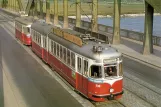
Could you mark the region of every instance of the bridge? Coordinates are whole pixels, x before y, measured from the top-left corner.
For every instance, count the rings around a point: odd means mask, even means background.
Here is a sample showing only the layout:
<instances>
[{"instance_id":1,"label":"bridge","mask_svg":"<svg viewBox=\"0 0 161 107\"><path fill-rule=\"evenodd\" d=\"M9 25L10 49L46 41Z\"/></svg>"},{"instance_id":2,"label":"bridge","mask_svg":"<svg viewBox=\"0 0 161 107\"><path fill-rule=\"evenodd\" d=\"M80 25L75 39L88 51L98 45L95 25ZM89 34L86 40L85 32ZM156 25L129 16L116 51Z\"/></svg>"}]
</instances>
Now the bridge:
<instances>
[{"instance_id":1,"label":"bridge","mask_svg":"<svg viewBox=\"0 0 161 107\"><path fill-rule=\"evenodd\" d=\"M97 12L98 0L86 0L92 7L93 11L92 16L92 22L82 21L81 16L80 0L75 0L76 2L72 4L76 6L76 19L68 17L68 0L62 0L63 10L64 10L62 15L58 15L58 0L54 0L54 11L49 9L52 9L48 0L43 4L42 0L7 0L2 0L2 4L3 9L0 9L0 31L1 33L0 38L0 107L46 107L55 106L62 107L66 106L71 107L71 106L76 107L82 106L86 107L88 106L93 107L91 102L81 97L66 86L63 80L59 78L59 76L51 71L51 69L40 60L37 56L33 54L29 47L22 45L19 41L15 40L14 33L14 18L18 16L20 11L22 12L25 11L25 14L32 15L46 20L47 23L61 24L65 28L76 26L79 28L82 33L86 31L91 32L92 30L92 35L104 39L104 35L108 37L111 44L118 49L124 52L124 62L123 66L124 72L124 88L125 92L123 98L118 102L112 102L105 104L100 104L94 106L96 107L145 107L159 107L161 104L161 88L160 84L161 78L160 74L161 64L161 38L156 36L152 36L153 28L153 17L154 9L159 13L161 13L161 4L160 0L146 0L145 5L145 33L136 32L124 29L120 29L121 0L114 0L114 25L113 27L97 24L97 15L100 15ZM137 54L138 49L130 49L130 47L135 47L137 43L140 52L141 49L142 54ZM122 47L121 42L127 45L127 47ZM133 40L137 40L134 44ZM155 55L151 53L155 51ZM142 44L144 45L142 50ZM5 92L3 95L1 92ZM1 97L2 95L5 97Z\"/></svg>"},{"instance_id":2,"label":"bridge","mask_svg":"<svg viewBox=\"0 0 161 107\"><path fill-rule=\"evenodd\" d=\"M158 41L158 37L156 40L152 40L155 39L152 37L153 27L153 18L154 8L157 12L161 13L161 1L159 0L145 0L145 29L144 36L141 38L145 39L143 41L143 50L142 52L144 55L153 53L153 42ZM37 14L37 7L39 2L40 6L41 7L43 7L43 4L44 0L8 0L8 3L7 0L3 0L4 6L7 1L7 6L13 8L17 5L20 11L25 11L26 14L28 14L35 9L34 12L36 16ZM114 15L113 26L113 32L112 41L110 41L114 44L120 44L120 20L121 0L114 0L114 12L113 17ZM99 28L98 27L97 21L98 9L98 0L86 0L87 3L91 3L93 4L92 7L93 8L92 13L91 27L92 32L98 32ZM81 10L80 6L81 0L76 0L75 4L76 6L76 21L75 25L78 27L82 26L81 25ZM63 3L64 8L63 14L64 28L67 28L68 26L68 0L64 0ZM58 22L58 0L54 0L54 24L57 24ZM51 12L50 11L50 0L46 0L46 20L47 22L50 21L50 17L49 17ZM43 8L40 8L39 11L41 17L43 14ZM157 44L156 42L155 44Z\"/></svg>"}]
</instances>

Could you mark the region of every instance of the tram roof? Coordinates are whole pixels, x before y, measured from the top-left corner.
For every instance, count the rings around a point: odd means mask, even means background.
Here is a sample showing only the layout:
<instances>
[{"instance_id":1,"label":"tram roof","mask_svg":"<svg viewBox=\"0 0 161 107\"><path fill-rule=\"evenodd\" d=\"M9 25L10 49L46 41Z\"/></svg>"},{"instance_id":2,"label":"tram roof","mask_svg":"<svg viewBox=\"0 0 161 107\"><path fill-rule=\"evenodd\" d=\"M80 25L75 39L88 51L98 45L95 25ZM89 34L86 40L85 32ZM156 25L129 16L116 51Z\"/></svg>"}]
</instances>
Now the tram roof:
<instances>
[{"instance_id":1,"label":"tram roof","mask_svg":"<svg viewBox=\"0 0 161 107\"><path fill-rule=\"evenodd\" d=\"M89 58L95 60L101 60L102 58L106 59L111 58L115 58L121 56L121 53L119 52L115 49L109 45L104 43L100 44L98 42L92 41L88 41L88 43L83 45L82 47L79 46L72 43L71 42L64 39L60 37L55 35L54 33L50 33L48 37L58 43L71 50L74 52L75 52L87 58ZM101 46L103 48L102 52L98 53L94 52L93 50L93 46Z\"/></svg>"},{"instance_id":2,"label":"tram roof","mask_svg":"<svg viewBox=\"0 0 161 107\"><path fill-rule=\"evenodd\" d=\"M82 33L75 31L71 29L63 29L63 31L67 32L76 36L78 36L82 35Z\"/></svg>"},{"instance_id":3,"label":"tram roof","mask_svg":"<svg viewBox=\"0 0 161 107\"><path fill-rule=\"evenodd\" d=\"M53 27L53 25L45 23L46 22L37 21L31 25L31 28L36 31L43 35L43 36L47 36L47 33L48 35L51 31Z\"/></svg>"},{"instance_id":4,"label":"tram roof","mask_svg":"<svg viewBox=\"0 0 161 107\"><path fill-rule=\"evenodd\" d=\"M33 16L28 16L24 17L19 17L15 18L15 20L24 25L31 25L35 20Z\"/></svg>"}]
</instances>

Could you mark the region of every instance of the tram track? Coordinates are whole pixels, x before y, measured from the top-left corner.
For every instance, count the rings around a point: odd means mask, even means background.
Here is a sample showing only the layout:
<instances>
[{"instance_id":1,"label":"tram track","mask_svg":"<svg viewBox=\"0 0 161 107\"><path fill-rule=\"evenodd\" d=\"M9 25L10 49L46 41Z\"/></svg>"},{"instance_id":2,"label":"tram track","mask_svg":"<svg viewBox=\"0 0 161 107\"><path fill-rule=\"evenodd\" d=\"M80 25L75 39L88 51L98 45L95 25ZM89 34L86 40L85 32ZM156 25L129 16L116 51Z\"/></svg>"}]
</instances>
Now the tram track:
<instances>
[{"instance_id":1,"label":"tram track","mask_svg":"<svg viewBox=\"0 0 161 107\"><path fill-rule=\"evenodd\" d=\"M121 100L117 101L112 101L106 102L102 102L96 103L98 102L92 102L91 100L91 103L95 105L97 107L108 107L106 106L111 107L129 107L129 105L123 103L125 102ZM127 86L124 86L125 92L127 92L127 91L131 93L139 98L143 100L151 105L151 107L160 107L158 106L157 106L150 102L145 98L143 97L145 96L141 96L137 95L137 93L130 90L130 88L129 90ZM132 79L126 76L123 77L127 80L128 79L144 87L145 88L150 90L154 92L155 93L160 95L160 93L148 87L147 86L140 83L139 82ZM2 24L5 24L5 26L14 36L14 27L11 23L7 22L5 22ZM56 74L60 78L63 79L58 75L60 74ZM28 48L29 50L29 47L25 47ZM65 83L69 85L68 86L70 85L67 83ZM7 23L9 24L7 25L6 23ZM9 27L8 27L6 26L11 26ZM64 80L63 80L64 82L66 81ZM9 28L11 27L12 27L13 28Z\"/></svg>"}]
</instances>

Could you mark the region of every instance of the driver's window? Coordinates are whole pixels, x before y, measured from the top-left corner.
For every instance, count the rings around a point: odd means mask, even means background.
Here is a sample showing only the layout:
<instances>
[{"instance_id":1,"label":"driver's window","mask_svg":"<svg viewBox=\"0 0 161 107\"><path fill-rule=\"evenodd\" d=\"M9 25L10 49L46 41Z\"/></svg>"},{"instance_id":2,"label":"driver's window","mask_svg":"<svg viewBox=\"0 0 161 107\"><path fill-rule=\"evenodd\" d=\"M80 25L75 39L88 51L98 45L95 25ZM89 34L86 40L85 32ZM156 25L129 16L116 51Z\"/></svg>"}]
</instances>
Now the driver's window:
<instances>
[{"instance_id":1,"label":"driver's window","mask_svg":"<svg viewBox=\"0 0 161 107\"><path fill-rule=\"evenodd\" d=\"M30 34L30 28L28 27L23 27L23 32L26 34Z\"/></svg>"},{"instance_id":2,"label":"driver's window","mask_svg":"<svg viewBox=\"0 0 161 107\"><path fill-rule=\"evenodd\" d=\"M117 67L115 66L110 66L108 67L104 67L105 77L113 76L117 76Z\"/></svg>"},{"instance_id":3,"label":"driver's window","mask_svg":"<svg viewBox=\"0 0 161 107\"><path fill-rule=\"evenodd\" d=\"M92 65L90 69L91 70L90 75L92 78L102 78L101 66L93 65Z\"/></svg>"}]
</instances>

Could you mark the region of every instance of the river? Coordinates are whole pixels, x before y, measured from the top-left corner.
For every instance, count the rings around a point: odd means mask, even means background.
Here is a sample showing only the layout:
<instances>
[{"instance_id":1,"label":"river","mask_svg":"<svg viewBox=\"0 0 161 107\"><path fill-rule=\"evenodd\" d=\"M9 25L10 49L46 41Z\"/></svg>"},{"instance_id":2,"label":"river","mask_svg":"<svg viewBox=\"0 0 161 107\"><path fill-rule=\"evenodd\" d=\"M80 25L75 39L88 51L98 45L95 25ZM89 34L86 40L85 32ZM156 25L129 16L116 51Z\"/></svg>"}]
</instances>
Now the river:
<instances>
[{"instance_id":1,"label":"river","mask_svg":"<svg viewBox=\"0 0 161 107\"><path fill-rule=\"evenodd\" d=\"M135 17L122 17L121 20L121 27L122 29L126 29L140 32L144 32L144 18L146 17L142 16L137 16ZM156 15L157 16L154 16L153 31L153 35L158 36L160 36L161 38L161 17L160 15ZM103 17L105 18L98 18L98 23L101 24L111 26L113 26L113 18L107 17ZM88 18L83 18L83 20L88 20Z\"/></svg>"}]
</instances>

